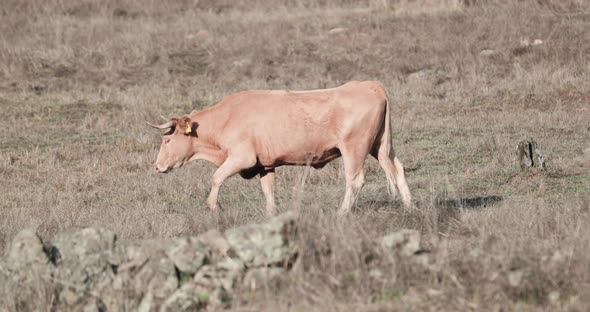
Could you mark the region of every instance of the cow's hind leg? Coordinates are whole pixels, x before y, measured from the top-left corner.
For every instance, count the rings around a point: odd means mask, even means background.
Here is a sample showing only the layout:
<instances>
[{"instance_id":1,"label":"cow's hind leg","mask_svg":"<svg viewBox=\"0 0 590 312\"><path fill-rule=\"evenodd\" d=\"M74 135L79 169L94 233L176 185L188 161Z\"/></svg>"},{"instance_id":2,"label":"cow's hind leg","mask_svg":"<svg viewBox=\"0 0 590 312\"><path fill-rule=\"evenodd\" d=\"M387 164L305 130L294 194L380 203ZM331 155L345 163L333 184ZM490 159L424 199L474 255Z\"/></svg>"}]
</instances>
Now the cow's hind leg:
<instances>
[{"instance_id":1,"label":"cow's hind leg","mask_svg":"<svg viewBox=\"0 0 590 312\"><path fill-rule=\"evenodd\" d=\"M273 168L269 170L265 170L260 173L260 179L262 190L265 196L266 200L266 212L267 216L274 216L276 213L276 209L274 196L275 182L275 172Z\"/></svg>"},{"instance_id":2,"label":"cow's hind leg","mask_svg":"<svg viewBox=\"0 0 590 312\"><path fill-rule=\"evenodd\" d=\"M354 146L356 147L346 147L340 148L343 160L345 173L346 185L346 189L343 201L338 212L339 215L345 215L349 213L356 200L359 193L363 186L365 181L364 176L364 162L368 152L364 149Z\"/></svg>"},{"instance_id":3,"label":"cow's hind leg","mask_svg":"<svg viewBox=\"0 0 590 312\"><path fill-rule=\"evenodd\" d=\"M411 195L407 183L403 166L396 156L391 144L380 144L375 146L371 152L371 155L375 157L384 171L386 175L392 195L395 197L398 190L401 195L404 206L410 206L411 202Z\"/></svg>"}]
</instances>

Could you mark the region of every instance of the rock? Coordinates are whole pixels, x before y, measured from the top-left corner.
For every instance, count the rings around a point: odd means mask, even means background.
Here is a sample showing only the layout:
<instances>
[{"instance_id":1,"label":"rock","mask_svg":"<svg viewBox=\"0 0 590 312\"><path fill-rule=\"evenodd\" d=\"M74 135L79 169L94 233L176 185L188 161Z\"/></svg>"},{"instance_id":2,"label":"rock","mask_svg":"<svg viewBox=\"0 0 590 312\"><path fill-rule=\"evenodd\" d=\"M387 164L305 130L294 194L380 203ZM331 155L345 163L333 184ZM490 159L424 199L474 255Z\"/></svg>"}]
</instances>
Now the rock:
<instances>
[{"instance_id":1,"label":"rock","mask_svg":"<svg viewBox=\"0 0 590 312\"><path fill-rule=\"evenodd\" d=\"M535 39L533 43L533 45L542 45L544 42L540 39Z\"/></svg>"},{"instance_id":2,"label":"rock","mask_svg":"<svg viewBox=\"0 0 590 312\"><path fill-rule=\"evenodd\" d=\"M536 141L532 138L528 138L528 139L520 141L517 148L519 163L521 170L525 170L529 168L535 167L544 170L545 168L545 159L540 150Z\"/></svg>"},{"instance_id":3,"label":"rock","mask_svg":"<svg viewBox=\"0 0 590 312\"><path fill-rule=\"evenodd\" d=\"M271 219L267 223L260 225L248 225L226 231L225 235L230 245L239 257L243 260L247 267L276 266L285 266L292 262L296 257L297 253L297 248L293 241L294 236L296 232L295 220L296 216L295 213L287 213Z\"/></svg>"},{"instance_id":4,"label":"rock","mask_svg":"<svg viewBox=\"0 0 590 312\"><path fill-rule=\"evenodd\" d=\"M432 271L437 271L440 269L439 268L433 260L429 253L420 253L420 250L419 253L413 255L412 259L415 263L419 264L423 267L428 269Z\"/></svg>"},{"instance_id":5,"label":"rock","mask_svg":"<svg viewBox=\"0 0 590 312\"><path fill-rule=\"evenodd\" d=\"M44 251L42 241L34 231L30 229L25 229L17 234L13 240L11 245L8 251L6 259L7 265L16 269L23 267L26 267L40 265L46 265L49 261Z\"/></svg>"},{"instance_id":6,"label":"rock","mask_svg":"<svg viewBox=\"0 0 590 312\"><path fill-rule=\"evenodd\" d=\"M381 270L377 269L371 269L369 272L369 276L372 278L379 280L382 279L383 275L383 272Z\"/></svg>"},{"instance_id":7,"label":"rock","mask_svg":"<svg viewBox=\"0 0 590 312\"><path fill-rule=\"evenodd\" d=\"M85 312L99 312L106 311L106 307L104 303L99 299L95 299L97 300L92 301L83 307L82 311Z\"/></svg>"},{"instance_id":8,"label":"rock","mask_svg":"<svg viewBox=\"0 0 590 312\"><path fill-rule=\"evenodd\" d=\"M153 295L152 291L148 291L142 299L137 310L139 311L137 312L148 312L156 310L156 308L154 304Z\"/></svg>"},{"instance_id":9,"label":"rock","mask_svg":"<svg viewBox=\"0 0 590 312\"><path fill-rule=\"evenodd\" d=\"M173 293L163 304L160 311L164 312L185 311L197 311L200 309L205 307L206 303L202 304L199 299L199 294L198 294L196 285L193 283L187 283Z\"/></svg>"},{"instance_id":10,"label":"rock","mask_svg":"<svg viewBox=\"0 0 590 312\"><path fill-rule=\"evenodd\" d=\"M563 266L567 265L567 263L572 257L572 250L556 250L550 255L545 255L541 257L541 262L543 270L549 271L556 270L560 270Z\"/></svg>"},{"instance_id":11,"label":"rock","mask_svg":"<svg viewBox=\"0 0 590 312\"><path fill-rule=\"evenodd\" d=\"M279 278L285 274L286 270L282 268L278 267L272 267L268 268L264 267L262 268L256 268L248 270L244 277L243 284L246 288L251 290L255 290L265 285L279 280Z\"/></svg>"},{"instance_id":12,"label":"rock","mask_svg":"<svg viewBox=\"0 0 590 312\"><path fill-rule=\"evenodd\" d=\"M522 271L518 270L514 271L512 271L507 274L509 285L513 287L518 287L521 283L524 274Z\"/></svg>"},{"instance_id":13,"label":"rock","mask_svg":"<svg viewBox=\"0 0 590 312\"><path fill-rule=\"evenodd\" d=\"M232 300L233 292L243 276L245 272L246 268L243 262L239 259L233 259L229 258L214 265L205 265L195 276L193 282L200 296L208 299L199 301L206 301L206 305L216 306L214 307L228 306Z\"/></svg>"},{"instance_id":14,"label":"rock","mask_svg":"<svg viewBox=\"0 0 590 312\"><path fill-rule=\"evenodd\" d=\"M179 286L179 282L176 269L172 260L167 256L165 251L167 247L174 246L170 240L151 240L128 245L122 248L121 264L118 268L118 272L117 277L113 284L114 290L118 292L125 290L132 297L139 298L139 310L152 311L153 307L161 305Z\"/></svg>"},{"instance_id":15,"label":"rock","mask_svg":"<svg viewBox=\"0 0 590 312\"><path fill-rule=\"evenodd\" d=\"M524 38L520 39L519 43L521 47L527 47L531 45L528 39L529 38Z\"/></svg>"},{"instance_id":16,"label":"rock","mask_svg":"<svg viewBox=\"0 0 590 312\"><path fill-rule=\"evenodd\" d=\"M208 247L211 253L211 261L214 262L223 259L227 257L236 257L235 252L232 251L229 243L223 235L218 230L214 229L204 233L198 236L197 239L206 246Z\"/></svg>"},{"instance_id":17,"label":"rock","mask_svg":"<svg viewBox=\"0 0 590 312\"><path fill-rule=\"evenodd\" d=\"M198 285L208 288L222 287L227 290L233 289L237 284L238 280L240 280L246 268L243 262L239 259L233 259L229 258L213 265L204 266L195 276L193 281Z\"/></svg>"},{"instance_id":18,"label":"rock","mask_svg":"<svg viewBox=\"0 0 590 312\"><path fill-rule=\"evenodd\" d=\"M563 255L565 254L558 250L555 250L550 259L550 263L555 267L562 265L567 261L568 257L569 256Z\"/></svg>"},{"instance_id":19,"label":"rock","mask_svg":"<svg viewBox=\"0 0 590 312\"><path fill-rule=\"evenodd\" d=\"M215 290L206 289L194 283L187 283L180 288L164 302L160 311L164 312L171 311L196 311L207 308L209 306L215 308L220 306L211 300L211 295L215 293Z\"/></svg>"},{"instance_id":20,"label":"rock","mask_svg":"<svg viewBox=\"0 0 590 312\"><path fill-rule=\"evenodd\" d=\"M92 297L88 296L89 293L97 293L110 286L114 279L115 275L111 261L116 239L115 234L108 230L91 228L86 228L79 230L61 233L53 240L53 245L57 250L57 268L55 273L54 280L58 286L58 302L68 307L81 306Z\"/></svg>"},{"instance_id":21,"label":"rock","mask_svg":"<svg viewBox=\"0 0 590 312\"><path fill-rule=\"evenodd\" d=\"M3 304L10 303L13 310L30 311L37 311L46 310L43 300L30 300L36 298L50 296L54 293L53 285L51 284L54 267L49 260L44 251L43 244L41 240L33 230L29 229L25 229L17 234L14 238L7 251L5 259L0 259L0 298L5 298L0 300ZM10 310L10 307L4 307L5 309Z\"/></svg>"},{"instance_id":22,"label":"rock","mask_svg":"<svg viewBox=\"0 0 590 312\"><path fill-rule=\"evenodd\" d=\"M332 34L330 35L342 33L346 31L348 29L341 27L335 27L337 28L330 29L328 32L328 34Z\"/></svg>"},{"instance_id":23,"label":"rock","mask_svg":"<svg viewBox=\"0 0 590 312\"><path fill-rule=\"evenodd\" d=\"M84 228L85 229L61 233L56 236L52 242L52 245L57 248L59 255L57 261L76 261L81 259L88 255L104 252L111 253L114 248L116 240L116 235L112 232L106 229Z\"/></svg>"},{"instance_id":24,"label":"rock","mask_svg":"<svg viewBox=\"0 0 590 312\"><path fill-rule=\"evenodd\" d=\"M485 49L481 51L480 50L479 56L482 57L491 57L495 55L496 55L496 51L492 49Z\"/></svg>"},{"instance_id":25,"label":"rock","mask_svg":"<svg viewBox=\"0 0 590 312\"><path fill-rule=\"evenodd\" d=\"M237 282L240 281L246 269L244 262L238 259L227 258L227 259L217 263L213 266L215 270L215 277L219 282L223 286L227 289L231 289L235 287ZM195 280L198 280L198 276L196 276Z\"/></svg>"},{"instance_id":26,"label":"rock","mask_svg":"<svg viewBox=\"0 0 590 312\"><path fill-rule=\"evenodd\" d=\"M426 294L433 297L439 296L444 294L443 291L435 289L429 288L426 290Z\"/></svg>"},{"instance_id":27,"label":"rock","mask_svg":"<svg viewBox=\"0 0 590 312\"><path fill-rule=\"evenodd\" d=\"M409 256L413 255L420 250L420 232L415 230L406 229L402 229L402 230L388 234L382 238L381 243L386 250L395 252L405 256Z\"/></svg>"},{"instance_id":28,"label":"rock","mask_svg":"<svg viewBox=\"0 0 590 312\"><path fill-rule=\"evenodd\" d=\"M175 239L170 247L166 250L166 254L172 261L179 272L194 276L198 269L208 262L210 257L210 251L208 247L203 244L200 240L191 237L189 238L181 238Z\"/></svg>"},{"instance_id":29,"label":"rock","mask_svg":"<svg viewBox=\"0 0 590 312\"><path fill-rule=\"evenodd\" d=\"M548 295L549 302L553 305L559 305L560 303L560 297L561 297L559 292L557 291L551 291Z\"/></svg>"}]
</instances>

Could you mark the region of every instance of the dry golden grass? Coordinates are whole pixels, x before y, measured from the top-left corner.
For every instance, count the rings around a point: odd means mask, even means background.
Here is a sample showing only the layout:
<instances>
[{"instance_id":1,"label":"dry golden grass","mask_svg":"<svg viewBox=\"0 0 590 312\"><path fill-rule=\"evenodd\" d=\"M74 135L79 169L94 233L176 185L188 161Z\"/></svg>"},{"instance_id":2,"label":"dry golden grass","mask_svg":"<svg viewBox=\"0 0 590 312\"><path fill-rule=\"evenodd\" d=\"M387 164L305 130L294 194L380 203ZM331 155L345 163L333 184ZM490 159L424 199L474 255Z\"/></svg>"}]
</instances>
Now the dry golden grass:
<instances>
[{"instance_id":1,"label":"dry golden grass","mask_svg":"<svg viewBox=\"0 0 590 312\"><path fill-rule=\"evenodd\" d=\"M71 227L96 226L111 228L124 239L188 235L263 220L263 196L257 180L230 179L220 193L223 210L217 218L204 207L213 165L198 162L167 175L151 173L161 137L143 123L209 106L226 95L245 89L309 89L335 86L350 80L382 80L393 99L394 147L407 170L409 183L419 210L407 212L388 195L385 177L374 160L367 161L367 181L350 221L338 222L333 215L345 190L340 160L319 171L290 168L278 169L277 199L280 210L303 209L303 259L278 293L243 294L235 309L292 310L486 310L589 309L590 263L585 252L590 241L590 8L586 1L447 1L450 7L425 1L213 1L28 1L4 0L0 6L0 116L6 126L0 134L0 253L19 230L33 226L45 239ZM363 258L377 248L370 243L388 231L405 227L420 229L427 247L436 252L437 273L416 271L400 262L374 263ZM516 143L531 135L538 141L549 163L547 172L520 172L515 158ZM506 275L521 270L525 281L516 288L509 285ZM376 267L387 270L384 279L370 278L369 272ZM522 45L537 39L544 41L539 45Z\"/></svg>"}]
</instances>

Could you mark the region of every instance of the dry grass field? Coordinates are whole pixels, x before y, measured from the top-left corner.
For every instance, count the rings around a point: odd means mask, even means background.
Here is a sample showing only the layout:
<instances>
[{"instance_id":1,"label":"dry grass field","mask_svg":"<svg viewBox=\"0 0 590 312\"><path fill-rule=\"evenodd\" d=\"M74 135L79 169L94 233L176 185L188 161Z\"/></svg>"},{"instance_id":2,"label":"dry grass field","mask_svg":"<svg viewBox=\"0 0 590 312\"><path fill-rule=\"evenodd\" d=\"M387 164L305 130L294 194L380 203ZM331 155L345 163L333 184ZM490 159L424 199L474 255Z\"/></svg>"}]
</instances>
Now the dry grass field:
<instances>
[{"instance_id":1,"label":"dry grass field","mask_svg":"<svg viewBox=\"0 0 590 312\"><path fill-rule=\"evenodd\" d=\"M121 240L194 235L213 228L221 229L264 220L264 198L257 179L231 178L220 192L220 215L211 215L205 203L214 166L200 161L163 176L153 171L161 134L145 124L213 105L227 95L246 89L311 89L333 87L351 80L381 80L392 98L393 145L405 166L417 209L407 210L388 194L386 179L375 159L367 160L367 182L349 220L338 220L335 213L344 193L344 178L340 159L318 171L301 167L277 169L277 203L280 211L301 210L303 247L300 261L284 284L263 293L241 293L233 308L239 310L295 311L484 310L500 311L553 310L589 311L590 302L590 6L585 0L361 1L343 0L143 1L0 0L0 118L4 126L0 134L0 254L17 231L31 226L46 240L66 229L88 226L104 227L118 232ZM376 238L401 227L421 230L425 247L435 252L438 271L420 271L401 262L376 263L368 257ZM533 136L547 159L547 170L520 171L516 157L516 144ZM371 274L377 267L383 275Z\"/></svg>"}]
</instances>

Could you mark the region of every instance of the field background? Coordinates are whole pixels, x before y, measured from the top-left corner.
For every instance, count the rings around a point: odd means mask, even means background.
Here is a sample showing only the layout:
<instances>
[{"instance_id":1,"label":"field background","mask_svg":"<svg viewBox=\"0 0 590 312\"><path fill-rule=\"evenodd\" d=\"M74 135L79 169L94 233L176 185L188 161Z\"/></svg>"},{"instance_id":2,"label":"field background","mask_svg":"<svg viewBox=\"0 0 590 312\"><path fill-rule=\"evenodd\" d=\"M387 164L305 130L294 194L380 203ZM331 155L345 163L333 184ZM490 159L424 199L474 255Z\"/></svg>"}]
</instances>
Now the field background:
<instances>
[{"instance_id":1,"label":"field background","mask_svg":"<svg viewBox=\"0 0 590 312\"><path fill-rule=\"evenodd\" d=\"M224 229L237 225L264 220L264 199L257 179L230 178L219 194L223 211L216 217L204 207L214 166L200 161L166 175L157 175L153 169L161 134L145 124L213 105L227 95L246 89L311 89L333 87L351 80L381 80L392 98L393 145L405 167L417 210L407 211L388 194L385 176L374 159L367 160L367 181L350 220L338 221L334 215L345 191L341 160L337 160L320 171L281 167L277 172L277 198L279 210L299 209L302 213L302 261L282 287L260 294L243 293L233 308L276 310L493 310L588 310L590 302L590 50L590 2L579 0L354 1L350 0L142 1L0 0L0 118L4 127L0 134L0 254L17 231L32 226L45 240L66 229L88 226L106 227L117 232L122 240L194 235L212 228ZM378 264L363 260L363 252L378 237L399 228L415 228L422 232L425 247L437 252L436 263L444 269L437 273L410 270L403 265L382 267L386 278L374 278L369 274ZM547 170L522 172L516 162L516 143L533 136L547 159ZM515 284L509 279L511 272L522 272L523 280Z\"/></svg>"}]
</instances>

